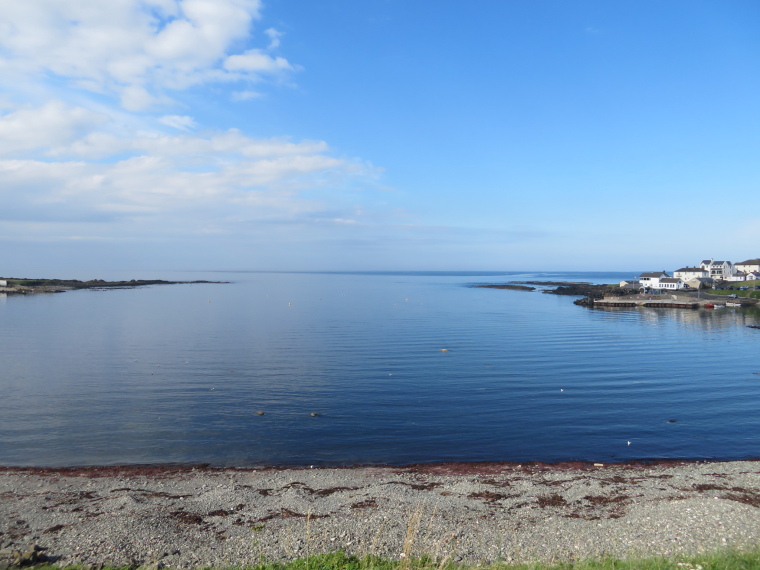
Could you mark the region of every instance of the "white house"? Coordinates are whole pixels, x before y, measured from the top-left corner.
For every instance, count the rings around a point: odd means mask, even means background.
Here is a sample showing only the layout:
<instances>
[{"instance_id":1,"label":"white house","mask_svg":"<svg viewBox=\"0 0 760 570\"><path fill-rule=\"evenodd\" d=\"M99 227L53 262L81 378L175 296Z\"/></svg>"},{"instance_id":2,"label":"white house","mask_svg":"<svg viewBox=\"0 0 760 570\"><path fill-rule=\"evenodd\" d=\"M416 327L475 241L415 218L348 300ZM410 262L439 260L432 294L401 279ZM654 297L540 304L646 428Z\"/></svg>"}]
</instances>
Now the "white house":
<instances>
[{"instance_id":1,"label":"white house","mask_svg":"<svg viewBox=\"0 0 760 570\"><path fill-rule=\"evenodd\" d=\"M709 260L703 260L700 265L702 269L708 272L709 277L715 280L728 280L728 278L736 272L736 271L733 265L730 261L719 261L711 259Z\"/></svg>"},{"instance_id":2,"label":"white house","mask_svg":"<svg viewBox=\"0 0 760 570\"><path fill-rule=\"evenodd\" d=\"M705 278L709 277L709 273L704 269L700 267L685 267L679 269L674 272L674 277L681 278L685 282L697 278Z\"/></svg>"},{"instance_id":3,"label":"white house","mask_svg":"<svg viewBox=\"0 0 760 570\"><path fill-rule=\"evenodd\" d=\"M760 259L751 259L735 264L736 270L746 272L746 273L753 272L760 272Z\"/></svg>"},{"instance_id":4,"label":"white house","mask_svg":"<svg viewBox=\"0 0 760 570\"><path fill-rule=\"evenodd\" d=\"M747 279L747 275L748 274L743 271L738 271L732 275L727 277L725 281L733 282L740 281L744 281Z\"/></svg>"},{"instance_id":5,"label":"white house","mask_svg":"<svg viewBox=\"0 0 760 570\"><path fill-rule=\"evenodd\" d=\"M667 278L671 277L664 271L660 272L647 272L643 273L639 276L639 280L642 288L659 289L659 284L661 279Z\"/></svg>"},{"instance_id":6,"label":"white house","mask_svg":"<svg viewBox=\"0 0 760 570\"><path fill-rule=\"evenodd\" d=\"M679 290L684 287L684 281L680 278L670 277L659 279L658 289Z\"/></svg>"}]
</instances>

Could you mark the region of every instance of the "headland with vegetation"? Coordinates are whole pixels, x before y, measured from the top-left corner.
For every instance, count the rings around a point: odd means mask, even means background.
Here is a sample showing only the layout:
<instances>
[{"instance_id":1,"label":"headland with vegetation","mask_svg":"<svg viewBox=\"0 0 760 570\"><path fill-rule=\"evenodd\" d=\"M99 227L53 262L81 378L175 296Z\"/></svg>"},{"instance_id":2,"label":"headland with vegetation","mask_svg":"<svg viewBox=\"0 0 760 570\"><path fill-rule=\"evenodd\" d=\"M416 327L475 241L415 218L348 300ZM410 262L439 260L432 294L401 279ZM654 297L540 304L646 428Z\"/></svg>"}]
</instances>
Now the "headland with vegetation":
<instances>
[{"instance_id":1,"label":"headland with vegetation","mask_svg":"<svg viewBox=\"0 0 760 570\"><path fill-rule=\"evenodd\" d=\"M57 293L74 290L92 289L96 290L119 289L126 289L156 285L198 284L223 283L227 282L201 280L189 281L177 281L136 279L117 281L107 281L100 279L96 279L84 281L73 279L23 278L0 278L0 293L21 295L41 293Z\"/></svg>"}]
</instances>

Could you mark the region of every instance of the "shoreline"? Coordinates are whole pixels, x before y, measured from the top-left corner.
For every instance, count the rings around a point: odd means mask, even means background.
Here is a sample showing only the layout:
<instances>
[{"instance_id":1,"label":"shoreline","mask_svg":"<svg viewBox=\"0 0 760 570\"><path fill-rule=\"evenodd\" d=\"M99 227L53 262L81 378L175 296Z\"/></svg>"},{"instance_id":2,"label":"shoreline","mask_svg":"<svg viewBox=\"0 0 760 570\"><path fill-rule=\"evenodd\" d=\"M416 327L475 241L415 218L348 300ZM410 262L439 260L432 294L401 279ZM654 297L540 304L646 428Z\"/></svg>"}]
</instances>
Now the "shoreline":
<instances>
[{"instance_id":1,"label":"shoreline","mask_svg":"<svg viewBox=\"0 0 760 570\"><path fill-rule=\"evenodd\" d=\"M300 464L224 465L215 465L207 462L195 463L130 463L101 465L97 464L61 466L29 465L0 465L0 475L7 473L25 473L33 475L49 475L95 477L129 474L150 475L154 473L170 473L230 471L240 472L318 470L396 469L424 472L476 473L482 471L516 468L564 471L576 469L580 470L607 467L651 468L727 463L756 462L760 463L760 457L751 457L739 458L648 458L619 461L568 460L558 461L543 461L539 460L519 461L438 461L399 464L385 463L312 465Z\"/></svg>"},{"instance_id":2,"label":"shoreline","mask_svg":"<svg viewBox=\"0 0 760 570\"><path fill-rule=\"evenodd\" d=\"M425 555L467 563L553 561L603 556L682 555L726 548L751 549L760 543L760 460L728 461L670 461L653 464L440 463L409 466L221 468L184 465L123 466L79 468L0 468L0 547L6 552L37 547L37 557L62 564L169 567L173 568L224 567L290 559L339 550L358 555L370 554L393 559Z\"/></svg>"},{"instance_id":3,"label":"shoreline","mask_svg":"<svg viewBox=\"0 0 760 570\"><path fill-rule=\"evenodd\" d=\"M732 298L726 295L719 295L691 290L664 291L658 294L652 293L643 294L633 290L623 290L613 285L600 285L578 282L568 282L512 281L504 284L480 284L471 286L477 288L512 290L531 292L536 290L535 284L553 288L540 290L545 294L572 296L580 297L573 304L593 308L618 308L622 307L633 308L640 307L661 308L711 309L718 305L722 307L727 305L739 308L753 307L760 304L760 300L744 296Z\"/></svg>"},{"instance_id":4,"label":"shoreline","mask_svg":"<svg viewBox=\"0 0 760 570\"><path fill-rule=\"evenodd\" d=\"M115 281L106 281L98 279L86 281L75 280L53 279L2 278L0 281L7 281L7 286L0 286L0 294L13 295L19 295L53 293L61 293L76 290L107 290L132 289L154 285L203 284L230 284L225 281L209 281L205 280L185 281L145 280Z\"/></svg>"}]
</instances>

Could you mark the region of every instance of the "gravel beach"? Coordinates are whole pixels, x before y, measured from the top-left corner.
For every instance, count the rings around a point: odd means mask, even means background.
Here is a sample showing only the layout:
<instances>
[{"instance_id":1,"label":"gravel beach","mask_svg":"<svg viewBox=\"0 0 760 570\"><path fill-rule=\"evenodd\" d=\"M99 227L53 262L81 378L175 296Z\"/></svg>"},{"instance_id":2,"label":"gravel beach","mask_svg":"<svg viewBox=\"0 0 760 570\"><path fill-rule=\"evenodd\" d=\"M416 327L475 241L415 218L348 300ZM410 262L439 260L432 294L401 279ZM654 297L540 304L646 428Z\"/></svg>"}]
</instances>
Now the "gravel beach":
<instances>
[{"instance_id":1,"label":"gravel beach","mask_svg":"<svg viewBox=\"0 0 760 570\"><path fill-rule=\"evenodd\" d=\"M396 467L220 469L197 467L114 467L71 469L0 468L0 566L19 559L25 550L33 560L48 559L60 565L122 565L182 568L240 565L288 559L337 550L358 554L373 554L394 559L426 553L434 557L474 563L499 561L562 560L602 555L620 557L695 553L729 547L742 549L760 546L760 461L682 462L647 464L443 464Z\"/></svg>"}]
</instances>

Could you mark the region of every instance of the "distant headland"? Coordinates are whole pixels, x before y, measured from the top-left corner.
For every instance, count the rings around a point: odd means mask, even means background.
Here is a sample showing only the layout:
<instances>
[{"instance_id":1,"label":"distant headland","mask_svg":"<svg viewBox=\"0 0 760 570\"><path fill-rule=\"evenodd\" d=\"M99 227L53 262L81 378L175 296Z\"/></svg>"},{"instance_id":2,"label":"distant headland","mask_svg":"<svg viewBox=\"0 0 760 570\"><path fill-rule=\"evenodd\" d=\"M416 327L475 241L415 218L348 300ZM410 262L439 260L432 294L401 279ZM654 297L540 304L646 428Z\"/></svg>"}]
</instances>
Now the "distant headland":
<instances>
[{"instance_id":1,"label":"distant headland","mask_svg":"<svg viewBox=\"0 0 760 570\"><path fill-rule=\"evenodd\" d=\"M73 279L69 280L63 279L47 279L39 278L35 279L21 278L0 278L0 294L20 294L57 293L74 290L88 289L93 290L122 289L128 289L153 285L202 284L215 284L230 283L223 281L207 281L203 280L189 281L143 280L134 279L126 281L107 281L100 279L84 281Z\"/></svg>"},{"instance_id":2,"label":"distant headland","mask_svg":"<svg viewBox=\"0 0 760 570\"><path fill-rule=\"evenodd\" d=\"M475 285L476 288L488 288L527 291L534 291L537 287L542 287L542 292L548 294L591 297L600 297L618 290L619 286L603 284L600 285L583 282L547 281L511 281L504 284L485 284Z\"/></svg>"}]
</instances>

